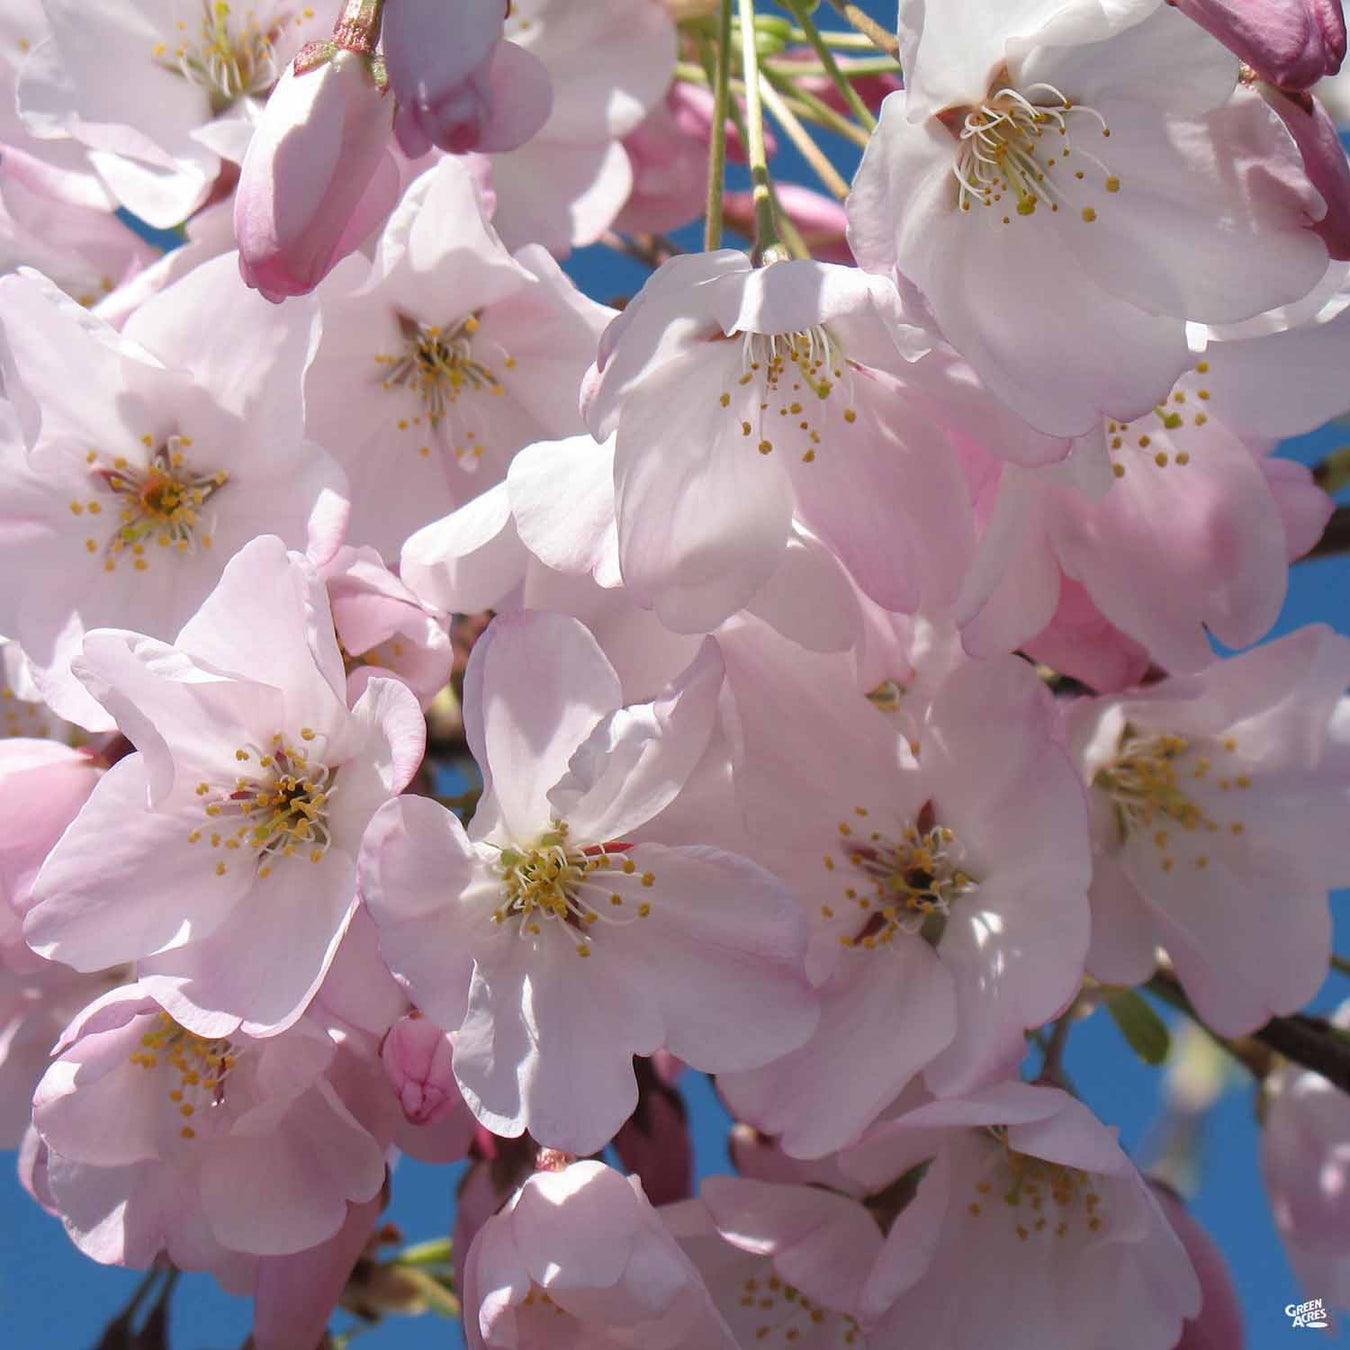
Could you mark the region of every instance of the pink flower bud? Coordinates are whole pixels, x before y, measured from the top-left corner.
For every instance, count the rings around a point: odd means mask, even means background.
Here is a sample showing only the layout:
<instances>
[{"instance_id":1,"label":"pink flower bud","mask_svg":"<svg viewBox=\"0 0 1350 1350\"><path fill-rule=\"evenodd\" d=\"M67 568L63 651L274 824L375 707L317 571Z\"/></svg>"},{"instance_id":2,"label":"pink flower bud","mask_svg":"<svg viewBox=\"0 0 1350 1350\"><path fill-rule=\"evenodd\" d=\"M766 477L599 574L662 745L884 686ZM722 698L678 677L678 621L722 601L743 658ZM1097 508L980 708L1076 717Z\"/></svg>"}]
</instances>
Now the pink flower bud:
<instances>
[{"instance_id":1,"label":"pink flower bud","mask_svg":"<svg viewBox=\"0 0 1350 1350\"><path fill-rule=\"evenodd\" d=\"M308 292L391 211L398 194L398 173L388 147L393 103L381 98L364 56L343 50L319 66L299 73L289 66L273 91L244 159L235 200L234 222L243 279L271 301Z\"/></svg>"},{"instance_id":2,"label":"pink flower bud","mask_svg":"<svg viewBox=\"0 0 1350 1350\"><path fill-rule=\"evenodd\" d=\"M434 145L452 153L507 151L521 145L541 128L552 108L552 90L545 67L529 53L501 38L507 6L500 0L392 0L384 15L381 45L390 86L398 102L393 126L400 145L411 159L426 153Z\"/></svg>"},{"instance_id":3,"label":"pink flower bud","mask_svg":"<svg viewBox=\"0 0 1350 1350\"><path fill-rule=\"evenodd\" d=\"M412 1124L429 1124L444 1115L461 1100L452 1069L452 1048L449 1038L441 1028L419 1013L410 1013L399 1019L386 1035L381 1052L384 1068L399 1097L405 1115Z\"/></svg>"},{"instance_id":4,"label":"pink flower bud","mask_svg":"<svg viewBox=\"0 0 1350 1350\"><path fill-rule=\"evenodd\" d=\"M1311 227L1326 245L1331 259L1350 260L1350 162L1340 141L1335 123L1317 98L1308 93L1284 91L1265 82L1255 86L1267 103L1284 123L1301 154L1308 179L1326 201L1327 209L1323 218Z\"/></svg>"},{"instance_id":5,"label":"pink flower bud","mask_svg":"<svg viewBox=\"0 0 1350 1350\"><path fill-rule=\"evenodd\" d=\"M1224 44L1265 79L1287 90L1305 90L1324 75L1336 74L1346 53L1347 38L1341 0L1171 0L1182 12Z\"/></svg>"}]
</instances>

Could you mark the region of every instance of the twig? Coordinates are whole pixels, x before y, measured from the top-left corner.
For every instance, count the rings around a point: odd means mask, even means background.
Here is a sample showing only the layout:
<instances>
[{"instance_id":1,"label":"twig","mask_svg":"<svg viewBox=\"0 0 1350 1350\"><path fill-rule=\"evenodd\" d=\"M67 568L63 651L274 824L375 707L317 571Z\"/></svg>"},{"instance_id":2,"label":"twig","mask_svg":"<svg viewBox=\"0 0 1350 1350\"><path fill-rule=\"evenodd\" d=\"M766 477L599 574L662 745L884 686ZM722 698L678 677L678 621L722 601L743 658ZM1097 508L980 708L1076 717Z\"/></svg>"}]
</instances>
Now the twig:
<instances>
[{"instance_id":1,"label":"twig","mask_svg":"<svg viewBox=\"0 0 1350 1350\"><path fill-rule=\"evenodd\" d=\"M1337 506L1327 524L1320 539L1299 561L1321 556L1330 556L1350 552L1350 506Z\"/></svg>"},{"instance_id":2,"label":"twig","mask_svg":"<svg viewBox=\"0 0 1350 1350\"><path fill-rule=\"evenodd\" d=\"M874 20L855 4L851 3L847 0L830 0L832 7L859 32L865 35L881 50L893 56L898 55L899 49L898 39Z\"/></svg>"}]
</instances>

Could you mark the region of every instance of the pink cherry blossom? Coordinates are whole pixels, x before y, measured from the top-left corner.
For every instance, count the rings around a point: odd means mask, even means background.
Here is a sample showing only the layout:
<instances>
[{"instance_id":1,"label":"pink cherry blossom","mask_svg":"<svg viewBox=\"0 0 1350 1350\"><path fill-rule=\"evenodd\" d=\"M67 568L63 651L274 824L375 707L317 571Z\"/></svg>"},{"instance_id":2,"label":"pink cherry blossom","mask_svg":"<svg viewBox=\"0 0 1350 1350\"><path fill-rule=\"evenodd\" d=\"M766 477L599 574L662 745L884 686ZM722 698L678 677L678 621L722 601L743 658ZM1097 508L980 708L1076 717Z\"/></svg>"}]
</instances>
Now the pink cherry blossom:
<instances>
[{"instance_id":1,"label":"pink cherry blossom","mask_svg":"<svg viewBox=\"0 0 1350 1350\"><path fill-rule=\"evenodd\" d=\"M698 1200L663 1208L660 1216L701 1275L720 1312L744 1346L776 1341L806 1350L862 1350L873 1342L865 1335L854 1312L863 1280L879 1254L883 1236L871 1214L858 1202L816 1187L720 1177L707 1178Z\"/></svg>"},{"instance_id":2,"label":"pink cherry blossom","mask_svg":"<svg viewBox=\"0 0 1350 1350\"><path fill-rule=\"evenodd\" d=\"M384 565L375 549L342 547L321 570L327 586L334 625L348 671L348 699L355 704L373 676L388 675L403 680L416 695L424 710L449 680L451 661L450 645L444 616L422 605L411 591Z\"/></svg>"},{"instance_id":3,"label":"pink cherry blossom","mask_svg":"<svg viewBox=\"0 0 1350 1350\"><path fill-rule=\"evenodd\" d=\"M86 1009L68 1030L59 1054L37 1088L34 1122L50 1152L46 1178L73 1240L95 1260L145 1267L162 1251L182 1269L214 1269L228 1285L253 1272L247 1255L285 1255L309 1249L335 1235L348 1219L349 1207L376 1197L384 1181L383 1150L344 1106L325 1076L337 1049L321 1029L306 1022L263 1042L244 1035L201 1037L180 1026L138 985L113 991Z\"/></svg>"},{"instance_id":4,"label":"pink cherry blossom","mask_svg":"<svg viewBox=\"0 0 1350 1350\"><path fill-rule=\"evenodd\" d=\"M172 646L126 631L100 630L87 636L78 671L139 750L107 773L36 879L24 935L38 953L88 971L136 957L146 989L197 1035L272 1034L296 1021L318 987L356 907L355 856L367 823L381 803L404 787L421 759L425 726L413 695L397 681L373 679L351 712L323 584L308 563L265 535L242 549Z\"/></svg>"},{"instance_id":5,"label":"pink cherry blossom","mask_svg":"<svg viewBox=\"0 0 1350 1350\"><path fill-rule=\"evenodd\" d=\"M471 1350L545 1350L563 1344L585 1345L598 1350L642 1345L672 1350L737 1350L738 1342L714 1307L700 1275L671 1236L636 1184L598 1162L582 1161L557 1172L535 1172L501 1212L481 1227L469 1251L463 1279L466 1342Z\"/></svg>"},{"instance_id":6,"label":"pink cherry blossom","mask_svg":"<svg viewBox=\"0 0 1350 1350\"><path fill-rule=\"evenodd\" d=\"M418 1125L429 1122L450 1109L459 1097L451 1066L452 1042L443 1030L424 1016L415 1013L402 1016L390 1029L383 1042L381 1053L382 1063L407 1118Z\"/></svg>"},{"instance_id":7,"label":"pink cherry blossom","mask_svg":"<svg viewBox=\"0 0 1350 1350\"><path fill-rule=\"evenodd\" d=\"M616 675L584 627L565 616L534 612L499 617L475 647L465 682L466 730L486 783L469 835L452 814L425 798L405 797L384 807L372 826L362 856L362 894L379 928L383 956L425 1014L453 1034L455 1075L470 1109L493 1132L513 1137L526 1129L544 1145L585 1154L605 1145L638 1102L630 1057L665 1047L693 1066L716 1072L755 1066L803 1042L815 1020L815 1002L801 969L805 925L796 903L769 874L743 858L707 847L662 844L661 817L693 773L711 736L722 666L711 646L652 703L623 708Z\"/></svg>"},{"instance_id":8,"label":"pink cherry blossom","mask_svg":"<svg viewBox=\"0 0 1350 1350\"><path fill-rule=\"evenodd\" d=\"M244 158L234 206L234 223L240 251L240 272L246 282L272 301L311 291L339 260L355 249L389 212L397 200L398 174L388 149L394 105L376 87L367 57L344 49L313 69L287 67L268 102L264 116Z\"/></svg>"},{"instance_id":9,"label":"pink cherry blossom","mask_svg":"<svg viewBox=\"0 0 1350 1350\"><path fill-rule=\"evenodd\" d=\"M1172 1350L1243 1350L1246 1344L1240 1305L1232 1271L1214 1238L1200 1225L1184 1204L1169 1187L1156 1181L1150 1181L1150 1187L1164 1216L1186 1250L1200 1285L1201 1303L1198 1315L1186 1321L1183 1334Z\"/></svg>"},{"instance_id":10,"label":"pink cherry blossom","mask_svg":"<svg viewBox=\"0 0 1350 1350\"><path fill-rule=\"evenodd\" d=\"M1303 1005L1318 990L1326 971L1331 933L1326 892L1350 880L1340 839L1350 782L1344 767L1327 755L1328 724L1350 678L1350 640L1315 625L1189 676L1173 678L1114 698L1081 701L1071 712L1073 738L1092 797L1093 875L1091 972L1107 983L1136 983L1154 970L1156 946L1162 945L1205 1024L1225 1035L1240 1035Z\"/></svg>"},{"instance_id":11,"label":"pink cherry blossom","mask_svg":"<svg viewBox=\"0 0 1350 1350\"><path fill-rule=\"evenodd\" d=\"M616 432L615 479L620 568L627 588L675 631L708 631L749 602L781 566L794 515L839 557L867 595L890 609L909 611L953 597L965 567L970 536L967 498L956 461L937 429L886 368L900 363L881 320L900 308L887 286L850 269L807 261L781 262L755 270L741 253L725 250L664 263L607 331L583 398L588 424L597 438Z\"/></svg>"},{"instance_id":12,"label":"pink cherry blossom","mask_svg":"<svg viewBox=\"0 0 1350 1350\"><path fill-rule=\"evenodd\" d=\"M1056 1088L1006 1082L958 1099L932 1101L878 1127L845 1163L874 1189L928 1161L913 1199L900 1213L865 1281L859 1301L865 1322L884 1316L908 1336L956 1350L973 1350L995 1343L1017 1350L1061 1342L1087 1347L1130 1346L1134 1350L1170 1350L1200 1308L1200 1288L1186 1253L1146 1184L1118 1146L1114 1130L1101 1125L1084 1105Z\"/></svg>"},{"instance_id":13,"label":"pink cherry blossom","mask_svg":"<svg viewBox=\"0 0 1350 1350\"><path fill-rule=\"evenodd\" d=\"M256 100L272 88L289 59L306 40L320 36L323 20L312 6L296 10L280 3L265 3L245 17L211 5L157 3L153 0L108 0L94 9L75 0L42 0L51 35L23 65L18 86L19 109L31 133L40 138L71 138L88 147L90 161L116 200L153 225L166 228L179 224L207 199L224 160L240 162L252 130Z\"/></svg>"},{"instance_id":14,"label":"pink cherry blossom","mask_svg":"<svg viewBox=\"0 0 1350 1350\"><path fill-rule=\"evenodd\" d=\"M537 246L509 255L488 223L479 191L464 164L447 158L414 182L385 228L373 270L356 259L328 281L320 295L321 328L305 378L306 431L336 455L350 475L355 506L348 542L373 545L387 558L396 557L405 537L500 479L512 452L531 441L582 430L575 407L577 388L610 311L585 298Z\"/></svg>"},{"instance_id":15,"label":"pink cherry blossom","mask_svg":"<svg viewBox=\"0 0 1350 1350\"><path fill-rule=\"evenodd\" d=\"M325 561L337 547L348 510L342 471L322 450L303 442L293 391L303 346L286 360L287 344L305 340L286 317L270 332L250 309L260 303L232 279L232 300L214 284L233 269L223 258L155 298L121 337L32 274L0 279L7 404L0 406L0 455L8 485L0 515L0 548L7 584L0 585L0 628L22 644L45 698L57 712L96 731L112 724L71 675L70 665L88 628L119 625L158 638L170 638L202 603L234 551L268 529ZM155 358L150 345L173 352L174 327L191 321L195 303L208 297L216 307L222 344L198 343L189 368L170 368ZM227 345L236 325L253 331L247 347ZM72 360L83 372L77 388L69 380Z\"/></svg>"},{"instance_id":16,"label":"pink cherry blossom","mask_svg":"<svg viewBox=\"0 0 1350 1350\"><path fill-rule=\"evenodd\" d=\"M1264 1082L1265 1108L1261 1141L1261 1169L1278 1230L1301 1286L1308 1297L1320 1297L1337 1308L1350 1309L1350 1268L1344 1243L1350 1187L1350 1101L1320 1075L1291 1064L1279 1066ZM1346 1018L1343 1010L1333 1020L1343 1028Z\"/></svg>"},{"instance_id":17,"label":"pink cherry blossom","mask_svg":"<svg viewBox=\"0 0 1350 1350\"><path fill-rule=\"evenodd\" d=\"M952 63L961 78L934 107L909 91L888 97L849 198L850 244L864 270L910 280L928 300L939 328L994 393L1034 426L1053 435L1081 435L1106 416L1133 421L1161 401L1190 361L1184 322L1231 323L1306 295L1326 269L1327 251L1309 227L1324 218L1327 203L1307 181L1286 130L1256 93L1236 88L1236 62L1218 43L1167 5L1104 41L1080 13L1108 8L1085 0L1062 15L1055 45L1015 46L1005 67ZM1023 12L1063 9L1029 2L995 17L971 52L1012 37ZM987 8L983 0L944 6L944 25Z\"/></svg>"},{"instance_id":18,"label":"pink cherry blossom","mask_svg":"<svg viewBox=\"0 0 1350 1350\"><path fill-rule=\"evenodd\" d=\"M838 673L838 658L788 651L782 640L748 626L720 638L735 699L740 753L733 776L754 843L749 852L781 875L801 898L812 921L809 973L821 985L822 1015L816 1033L803 1048L752 1072L720 1076L718 1085L738 1117L775 1136L791 1156L816 1159L852 1141L921 1070L934 1091L962 1092L1014 1069L1024 1052L1024 1031L1056 1015L1077 990L1088 940L1088 860L1084 800L1059 739L1055 708L1031 672L1015 661L967 663L940 684L911 749L888 713L849 689Z\"/></svg>"},{"instance_id":19,"label":"pink cherry blossom","mask_svg":"<svg viewBox=\"0 0 1350 1350\"><path fill-rule=\"evenodd\" d=\"M559 256L599 238L611 226L633 189L633 169L621 143L664 98L672 82L677 45L673 22L661 0L513 0L504 37L542 64L553 90L552 108L542 128L519 149L491 155L491 185L497 201L495 223L510 248L534 241Z\"/></svg>"}]
</instances>

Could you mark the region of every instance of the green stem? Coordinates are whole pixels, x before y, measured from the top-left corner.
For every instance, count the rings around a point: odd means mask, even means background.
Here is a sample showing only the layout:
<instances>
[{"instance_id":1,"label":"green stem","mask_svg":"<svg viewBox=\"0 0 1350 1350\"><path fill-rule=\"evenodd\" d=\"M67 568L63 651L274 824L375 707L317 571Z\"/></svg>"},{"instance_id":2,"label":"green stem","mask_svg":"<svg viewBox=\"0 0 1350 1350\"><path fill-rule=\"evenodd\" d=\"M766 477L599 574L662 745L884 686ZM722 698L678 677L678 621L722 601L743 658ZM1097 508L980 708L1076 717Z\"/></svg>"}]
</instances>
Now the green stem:
<instances>
[{"instance_id":1,"label":"green stem","mask_svg":"<svg viewBox=\"0 0 1350 1350\"><path fill-rule=\"evenodd\" d=\"M796 86L782 70L765 64L760 71L778 92L784 95L784 101L801 119L810 121L847 138L865 150L869 139L868 134L814 95Z\"/></svg>"},{"instance_id":2,"label":"green stem","mask_svg":"<svg viewBox=\"0 0 1350 1350\"><path fill-rule=\"evenodd\" d=\"M869 132L876 128L876 120L850 81L846 77L813 21L804 0L783 0L797 20L825 70L863 128Z\"/></svg>"},{"instance_id":3,"label":"green stem","mask_svg":"<svg viewBox=\"0 0 1350 1350\"><path fill-rule=\"evenodd\" d=\"M897 38L863 11L859 6L846 0L830 0L832 7L859 32L863 34L879 49L893 56L898 55L899 45Z\"/></svg>"},{"instance_id":4,"label":"green stem","mask_svg":"<svg viewBox=\"0 0 1350 1350\"><path fill-rule=\"evenodd\" d=\"M803 158L808 162L824 186L840 201L847 197L850 188L792 110L787 105L778 91L773 80L767 78L761 91L764 102Z\"/></svg>"},{"instance_id":5,"label":"green stem","mask_svg":"<svg viewBox=\"0 0 1350 1350\"><path fill-rule=\"evenodd\" d=\"M853 51L861 50L868 51L874 50L875 45L871 38L854 31L824 30L815 29L816 34L823 43L834 50ZM807 31L801 27L788 30L790 39L795 42L807 42L811 40ZM793 8L795 14L795 6L789 4L789 8Z\"/></svg>"},{"instance_id":6,"label":"green stem","mask_svg":"<svg viewBox=\"0 0 1350 1350\"><path fill-rule=\"evenodd\" d=\"M891 58L878 56L850 60L847 66L840 69L848 80L859 76L879 74L899 74L902 68ZM763 65L789 75L824 75L828 73L823 65L817 61L800 60L777 57L766 60Z\"/></svg>"},{"instance_id":7,"label":"green stem","mask_svg":"<svg viewBox=\"0 0 1350 1350\"><path fill-rule=\"evenodd\" d=\"M714 104L709 157L709 169L704 242L705 252L720 248L723 223L723 198L725 182L726 142L726 127L730 94L732 0L721 0L715 54L715 71L713 75Z\"/></svg>"},{"instance_id":8,"label":"green stem","mask_svg":"<svg viewBox=\"0 0 1350 1350\"><path fill-rule=\"evenodd\" d=\"M422 1266L448 1263L451 1259L452 1251L451 1239L447 1237L433 1239L408 1246L391 1258L390 1263L402 1266Z\"/></svg>"},{"instance_id":9,"label":"green stem","mask_svg":"<svg viewBox=\"0 0 1350 1350\"><path fill-rule=\"evenodd\" d=\"M746 87L746 113L748 162L751 176L755 226L755 238L751 258L757 263L763 261L766 254L780 244L767 164L755 26L754 0L738 0L742 47L742 72Z\"/></svg>"}]
</instances>

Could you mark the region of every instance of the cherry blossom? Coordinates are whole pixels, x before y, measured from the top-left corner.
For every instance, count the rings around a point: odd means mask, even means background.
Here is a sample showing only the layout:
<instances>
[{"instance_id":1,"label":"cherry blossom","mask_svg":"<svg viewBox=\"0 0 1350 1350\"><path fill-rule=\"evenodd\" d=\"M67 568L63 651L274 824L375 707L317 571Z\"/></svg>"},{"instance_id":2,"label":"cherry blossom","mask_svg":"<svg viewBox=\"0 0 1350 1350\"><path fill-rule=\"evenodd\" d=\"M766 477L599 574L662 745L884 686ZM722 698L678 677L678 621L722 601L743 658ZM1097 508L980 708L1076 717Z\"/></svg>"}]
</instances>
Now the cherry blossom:
<instances>
[{"instance_id":1,"label":"cherry blossom","mask_svg":"<svg viewBox=\"0 0 1350 1350\"><path fill-rule=\"evenodd\" d=\"M174 227L205 202L224 160L239 162L250 137L258 99L270 91L292 55L309 39L320 37L331 14L319 15L314 7L272 3L233 7L200 0L108 0L94 9L75 0L42 0L51 34L23 65L18 86L19 109L31 133L41 138L72 138L88 148L90 161L116 200L153 225Z\"/></svg>"},{"instance_id":2,"label":"cherry blossom","mask_svg":"<svg viewBox=\"0 0 1350 1350\"><path fill-rule=\"evenodd\" d=\"M873 600L906 612L951 598L964 570L969 539L966 495L956 460L937 431L885 367L898 361L881 319L900 310L887 288L850 269L805 261L780 262L756 271L742 253L723 251L664 263L607 331L583 399L589 427L598 438L616 432L615 479L620 566L626 586L676 631L707 631L750 602L780 566L794 514L832 549ZM903 513L905 529L894 529L895 512Z\"/></svg>"},{"instance_id":3,"label":"cherry blossom","mask_svg":"<svg viewBox=\"0 0 1350 1350\"><path fill-rule=\"evenodd\" d=\"M833 658L794 652L789 664L782 640L748 628L720 639L736 704L739 749L734 785L746 811L753 855L774 869L802 898L813 925L809 969L822 991L821 1025L804 1048L749 1073L722 1076L718 1083L737 1116L780 1139L790 1155L815 1159L852 1141L920 1070L935 1091L963 1092L1015 1067L1024 1052L1023 1031L1060 1012L1076 991L1088 940L1086 832L1083 797L1063 749L1049 697L1029 671L1012 660L964 665L940 684L912 749L883 710L851 690Z\"/></svg>"},{"instance_id":4,"label":"cherry blossom","mask_svg":"<svg viewBox=\"0 0 1350 1350\"><path fill-rule=\"evenodd\" d=\"M173 646L125 631L98 630L87 637L78 670L139 750L105 775L35 881L24 935L38 953L88 971L137 957L145 989L197 1035L270 1034L294 1023L317 989L356 907L355 856L367 823L381 803L404 787L421 758L425 730L414 696L397 680L372 679L354 709L347 711L344 675L321 578L273 537L263 536L241 550Z\"/></svg>"},{"instance_id":5,"label":"cherry blossom","mask_svg":"<svg viewBox=\"0 0 1350 1350\"><path fill-rule=\"evenodd\" d=\"M582 1161L557 1172L535 1172L501 1213L487 1220L473 1241L464 1272L465 1335L470 1350L540 1350L569 1342L598 1348L647 1345L677 1350L736 1350L738 1342L714 1307L700 1275L665 1228L636 1183L597 1162Z\"/></svg>"},{"instance_id":6,"label":"cherry blossom","mask_svg":"<svg viewBox=\"0 0 1350 1350\"><path fill-rule=\"evenodd\" d=\"M1082 434L1105 416L1132 421L1160 402L1189 363L1184 323L1229 323L1296 300L1311 290L1326 266L1327 251L1309 230L1326 212L1326 202L1300 175L1300 159L1281 124L1255 93L1235 89L1236 63L1218 43L1167 6L1101 42L1095 25L1085 21L1056 44L1009 50L1006 75L964 64L947 69L962 76L934 106L908 104L909 92L889 96L850 196L850 244L865 271L903 275L927 297L941 330L998 396L1039 429L1055 435ZM1019 6L1005 19L993 19L983 43L1015 32ZM982 4L946 6L948 23ZM1107 7L1091 3L1070 8L1070 16Z\"/></svg>"},{"instance_id":7,"label":"cherry blossom","mask_svg":"<svg viewBox=\"0 0 1350 1350\"><path fill-rule=\"evenodd\" d=\"M212 360L210 346L196 371L165 367L133 336L116 334L33 274L0 279L0 324L4 328L6 390L14 405L0 405L0 454L9 487L0 514L0 543L9 584L0 587L0 627L22 645L46 700L59 713L96 731L113 725L69 672L84 633L93 626L120 626L160 638L172 637L202 603L233 553L261 531L274 530L287 542L325 559L336 549L347 513L346 482L330 456L301 440L298 416L273 413L273 401L287 386L288 365L275 359L290 336L289 321L268 341L259 333L247 350L256 363L247 379L249 357ZM158 346L174 310L211 291L211 276L193 275L139 314L135 331ZM78 392L69 383L71 361L82 369Z\"/></svg>"},{"instance_id":8,"label":"cherry blossom","mask_svg":"<svg viewBox=\"0 0 1350 1350\"><path fill-rule=\"evenodd\" d=\"M708 745L721 679L721 662L709 646L677 682L651 703L623 709L617 677L584 627L565 616L535 613L499 617L476 646L466 678L467 735L484 774L485 793L467 835L451 813L424 798L404 797L384 808L373 823L362 856L362 892L378 927L384 957L426 1014L453 1034L455 1076L472 1111L493 1132L513 1137L526 1129L544 1145L587 1154L613 1135L638 1101L630 1057L664 1047L696 1067L717 1072L754 1066L802 1043L815 1021L815 1003L801 969L806 926L794 900L768 873L744 859L712 848L662 844L661 813L675 800ZM722 1029L731 1022L745 1029L732 1039Z\"/></svg>"},{"instance_id":9,"label":"cherry blossom","mask_svg":"<svg viewBox=\"0 0 1350 1350\"><path fill-rule=\"evenodd\" d=\"M1184 1248L1159 1208L1157 1200L1116 1143L1115 1132L1099 1123L1084 1105L1055 1088L1011 1082L955 1099L930 1102L878 1127L845 1163L875 1188L928 1161L911 1203L901 1210L864 1284L859 1300L865 1321L887 1314L909 1335L960 1350L996 1343L1030 1348L1060 1336L1084 1346L1172 1347L1200 1306L1200 1287Z\"/></svg>"},{"instance_id":10,"label":"cherry blossom","mask_svg":"<svg viewBox=\"0 0 1350 1350\"><path fill-rule=\"evenodd\" d=\"M1072 735L1091 791L1094 870L1092 886L1093 934L1089 968L1107 983L1132 983L1148 977L1161 944L1202 1018L1222 1034L1236 1035L1258 1028L1271 1014L1291 1012L1314 995L1326 972L1331 936L1326 891L1348 880L1340 833L1350 782L1343 766L1324 756L1330 720L1350 677L1350 641L1316 625L1222 662L1198 675L1165 680L1122 696L1081 702L1072 712Z\"/></svg>"},{"instance_id":11,"label":"cherry blossom","mask_svg":"<svg viewBox=\"0 0 1350 1350\"><path fill-rule=\"evenodd\" d=\"M320 294L320 332L305 377L306 431L336 455L350 476L355 507L348 542L373 545L387 558L396 557L406 536L501 478L511 453L531 441L581 431L575 392L609 312L580 294L543 251L533 246L510 256L493 231L471 174L457 161L447 158L415 182L386 226L373 270L356 259L329 279Z\"/></svg>"}]
</instances>

